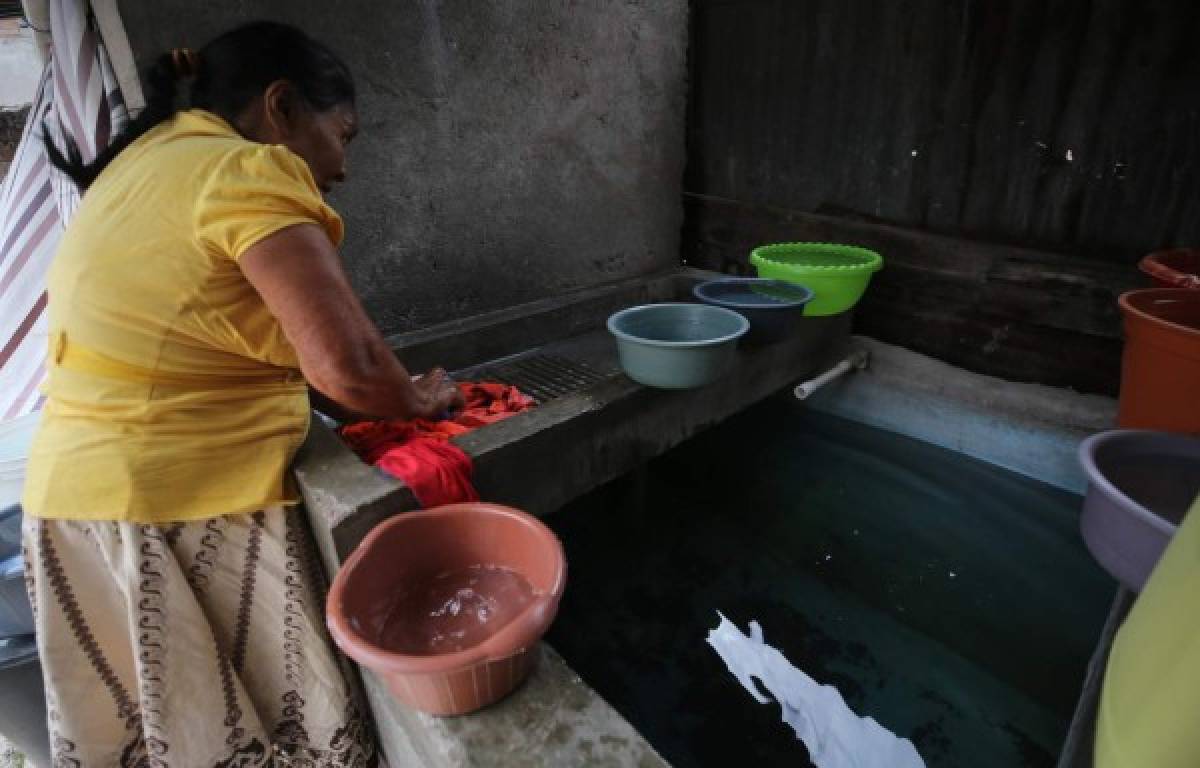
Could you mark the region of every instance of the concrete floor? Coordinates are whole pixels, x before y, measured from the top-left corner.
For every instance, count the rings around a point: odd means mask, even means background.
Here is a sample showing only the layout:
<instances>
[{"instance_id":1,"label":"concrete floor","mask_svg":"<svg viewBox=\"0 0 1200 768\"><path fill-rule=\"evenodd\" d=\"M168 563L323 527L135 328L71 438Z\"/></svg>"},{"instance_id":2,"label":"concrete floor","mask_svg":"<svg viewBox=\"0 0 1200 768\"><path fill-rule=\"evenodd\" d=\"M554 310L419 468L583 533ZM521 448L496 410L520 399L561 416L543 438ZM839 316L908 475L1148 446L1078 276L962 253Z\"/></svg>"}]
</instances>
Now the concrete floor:
<instances>
[{"instance_id":1,"label":"concrete floor","mask_svg":"<svg viewBox=\"0 0 1200 768\"><path fill-rule=\"evenodd\" d=\"M38 79L42 70L42 65L36 52L32 36L28 29L21 28L15 19L0 20L0 71L6 74L0 80L0 109L21 107L30 103L35 95Z\"/></svg>"},{"instance_id":2,"label":"concrete floor","mask_svg":"<svg viewBox=\"0 0 1200 768\"><path fill-rule=\"evenodd\" d=\"M28 764L23 755L14 748L5 740L3 736L0 736L0 768L25 768Z\"/></svg>"}]
</instances>

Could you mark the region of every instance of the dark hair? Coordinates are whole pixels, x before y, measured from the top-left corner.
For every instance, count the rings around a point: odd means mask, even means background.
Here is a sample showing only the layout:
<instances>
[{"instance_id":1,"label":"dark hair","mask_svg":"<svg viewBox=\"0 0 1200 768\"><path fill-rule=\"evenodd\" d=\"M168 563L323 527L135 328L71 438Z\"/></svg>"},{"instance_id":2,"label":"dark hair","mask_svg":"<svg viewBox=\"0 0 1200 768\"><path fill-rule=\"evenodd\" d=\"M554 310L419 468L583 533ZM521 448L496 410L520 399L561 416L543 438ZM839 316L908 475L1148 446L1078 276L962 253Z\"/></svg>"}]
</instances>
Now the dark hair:
<instances>
[{"instance_id":1,"label":"dark hair","mask_svg":"<svg viewBox=\"0 0 1200 768\"><path fill-rule=\"evenodd\" d=\"M297 28L280 23L261 21L241 26L212 40L195 54L195 75L186 107L181 104L180 83L183 78L176 66L176 57L170 52L161 54L145 74L146 107L110 145L100 151L92 162L85 164L76 145L68 139L65 157L46 134L43 138L51 163L72 179L81 190L86 190L112 160L126 147L155 126L171 118L180 109L191 107L213 112L231 123L271 83L281 79L289 81L309 107L320 111L355 102L355 89L350 70L332 51Z\"/></svg>"}]
</instances>

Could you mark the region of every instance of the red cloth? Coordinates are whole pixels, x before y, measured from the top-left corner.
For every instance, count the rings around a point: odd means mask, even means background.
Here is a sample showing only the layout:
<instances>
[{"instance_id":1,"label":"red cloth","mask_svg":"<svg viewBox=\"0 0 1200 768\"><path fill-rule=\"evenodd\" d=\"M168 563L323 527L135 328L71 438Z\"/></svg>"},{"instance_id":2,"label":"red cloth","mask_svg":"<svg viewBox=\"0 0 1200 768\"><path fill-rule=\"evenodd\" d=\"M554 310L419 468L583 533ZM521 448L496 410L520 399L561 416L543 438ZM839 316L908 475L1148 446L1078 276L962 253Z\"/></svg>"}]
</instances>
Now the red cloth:
<instances>
[{"instance_id":1,"label":"red cloth","mask_svg":"<svg viewBox=\"0 0 1200 768\"><path fill-rule=\"evenodd\" d=\"M479 497L470 480L473 468L470 457L457 446L449 442L451 438L509 417L533 407L533 400L513 387L491 382L464 382L457 385L466 402L464 408L451 418L437 421L423 419L370 421L344 426L341 431L342 438L364 461L380 468L403 481L413 492L420 504L426 508L463 501L477 501Z\"/></svg>"},{"instance_id":2,"label":"red cloth","mask_svg":"<svg viewBox=\"0 0 1200 768\"><path fill-rule=\"evenodd\" d=\"M426 509L445 504L479 500L478 493L471 482L472 464L466 453L456 446L442 440L425 437L412 439L386 450L374 465L400 479L411 489L418 502Z\"/></svg>"}]
</instances>

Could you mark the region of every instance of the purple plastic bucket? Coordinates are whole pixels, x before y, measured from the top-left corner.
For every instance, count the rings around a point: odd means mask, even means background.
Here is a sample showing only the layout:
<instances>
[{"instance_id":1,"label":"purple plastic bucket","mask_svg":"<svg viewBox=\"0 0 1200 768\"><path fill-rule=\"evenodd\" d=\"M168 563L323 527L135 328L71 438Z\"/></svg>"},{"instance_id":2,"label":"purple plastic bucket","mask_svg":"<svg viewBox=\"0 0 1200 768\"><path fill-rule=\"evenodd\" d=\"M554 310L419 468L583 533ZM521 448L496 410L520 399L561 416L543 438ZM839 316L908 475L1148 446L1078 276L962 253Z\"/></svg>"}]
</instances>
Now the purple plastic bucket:
<instances>
[{"instance_id":1,"label":"purple plastic bucket","mask_svg":"<svg viewBox=\"0 0 1200 768\"><path fill-rule=\"evenodd\" d=\"M1079 449L1079 458L1089 481L1081 518L1081 531L1088 549L1106 570L1130 589L1139 592L1186 513L1200 492L1200 439L1171 433L1142 430L1110 430L1085 439Z\"/></svg>"}]
</instances>

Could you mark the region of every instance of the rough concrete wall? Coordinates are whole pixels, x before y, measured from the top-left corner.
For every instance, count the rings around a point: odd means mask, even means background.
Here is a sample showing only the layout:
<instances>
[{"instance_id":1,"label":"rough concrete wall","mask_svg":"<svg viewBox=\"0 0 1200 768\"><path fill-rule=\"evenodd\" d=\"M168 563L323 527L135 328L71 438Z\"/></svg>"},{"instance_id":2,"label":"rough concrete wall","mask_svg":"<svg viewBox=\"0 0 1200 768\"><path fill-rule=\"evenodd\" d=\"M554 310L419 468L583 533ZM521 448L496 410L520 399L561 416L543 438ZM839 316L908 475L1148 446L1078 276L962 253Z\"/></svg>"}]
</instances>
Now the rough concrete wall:
<instances>
[{"instance_id":1,"label":"rough concrete wall","mask_svg":"<svg viewBox=\"0 0 1200 768\"><path fill-rule=\"evenodd\" d=\"M162 0L152 3L123 0L119 4L139 64L171 46L195 46L240 22L263 17L290 22L309 30L345 57L359 84L362 133L350 151L350 182L332 198L348 222L345 255L352 280L374 318L390 333L672 266L678 261L685 100L686 0L480 2L476 0L408 0L393 3L266 0Z\"/></svg>"}]
</instances>

